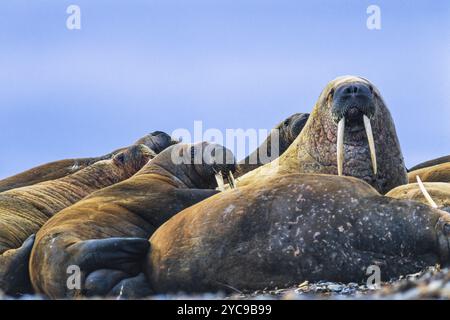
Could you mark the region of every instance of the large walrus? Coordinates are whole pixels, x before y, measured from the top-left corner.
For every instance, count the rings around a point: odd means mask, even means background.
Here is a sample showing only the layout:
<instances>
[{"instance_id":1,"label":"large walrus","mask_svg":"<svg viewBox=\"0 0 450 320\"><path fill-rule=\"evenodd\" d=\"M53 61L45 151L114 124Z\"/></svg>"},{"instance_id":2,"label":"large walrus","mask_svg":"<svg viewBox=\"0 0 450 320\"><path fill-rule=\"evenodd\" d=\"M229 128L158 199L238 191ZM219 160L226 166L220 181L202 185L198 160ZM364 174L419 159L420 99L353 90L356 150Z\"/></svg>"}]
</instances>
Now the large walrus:
<instances>
[{"instance_id":1,"label":"large walrus","mask_svg":"<svg viewBox=\"0 0 450 320\"><path fill-rule=\"evenodd\" d=\"M365 182L355 178L316 174L292 174L262 179L249 185L217 194L175 215L157 230L150 239L150 248L147 260L146 274L151 288L157 293L196 292L211 292L237 290L260 290L266 288L285 288L306 281L366 282L370 274L366 275L369 266L379 266L382 280L419 271L424 267L438 263L448 265L450 261L450 214L434 209L415 201L394 199L383 196Z\"/></svg>"},{"instance_id":2,"label":"large walrus","mask_svg":"<svg viewBox=\"0 0 450 320\"><path fill-rule=\"evenodd\" d=\"M216 180L220 172L226 175L235 169L235 163L231 152L224 147L206 142L192 145L182 144L168 148L151 161L130 179L94 193L82 201L62 211L48 221L37 234L30 261L30 273L33 286L36 291L53 298L101 295L117 295L127 290L125 283L131 283L143 278L141 264L148 249L148 237L163 223L176 213L218 192ZM68 271L71 266L79 268L81 276L80 286L67 287ZM174 162L173 155L185 157L186 161ZM144 295L134 292L129 295Z\"/></svg>"},{"instance_id":3,"label":"large walrus","mask_svg":"<svg viewBox=\"0 0 450 320\"><path fill-rule=\"evenodd\" d=\"M238 162L238 164L235 176L238 177L263 165L283 154L301 132L310 114L304 113L295 113L280 123L273 129L271 131L269 135L260 146L244 159Z\"/></svg>"},{"instance_id":4,"label":"large walrus","mask_svg":"<svg viewBox=\"0 0 450 320\"><path fill-rule=\"evenodd\" d=\"M408 175L409 182L412 183L416 181L416 176L419 176L423 182L443 182L450 183L450 162L446 162L438 164L428 167L426 167L409 172Z\"/></svg>"},{"instance_id":5,"label":"large walrus","mask_svg":"<svg viewBox=\"0 0 450 320\"><path fill-rule=\"evenodd\" d=\"M10 190L0 193L0 289L10 294L21 293L24 288L17 283L25 281L19 267L29 260L24 258L31 251L32 239L23 246L24 241L31 235L37 232L42 225L56 213L80 200L95 191L119 182L129 178L147 163L156 154L144 145L135 145L119 153L112 159L99 161L71 175L59 179L48 181L25 187Z\"/></svg>"},{"instance_id":6,"label":"large walrus","mask_svg":"<svg viewBox=\"0 0 450 320\"><path fill-rule=\"evenodd\" d=\"M0 192L12 189L35 184L41 182L58 179L74 173L87 167L96 162L103 160L110 159L118 153L125 150L127 148L121 148L102 156L89 158L68 159L56 161L41 165L10 177L0 180ZM132 145L144 144L156 153L159 153L169 146L176 143L170 136L163 132L159 131L155 131L141 138Z\"/></svg>"},{"instance_id":7,"label":"large walrus","mask_svg":"<svg viewBox=\"0 0 450 320\"><path fill-rule=\"evenodd\" d=\"M376 87L364 78L352 76L344 76L331 81L322 92L306 124L298 137L284 153L277 159L242 176L236 184L241 185L251 184L265 175L293 173L322 173L327 174L353 176L364 180L380 192L384 193L399 185L407 183L407 176L403 158L393 121L389 111Z\"/></svg>"}]
</instances>

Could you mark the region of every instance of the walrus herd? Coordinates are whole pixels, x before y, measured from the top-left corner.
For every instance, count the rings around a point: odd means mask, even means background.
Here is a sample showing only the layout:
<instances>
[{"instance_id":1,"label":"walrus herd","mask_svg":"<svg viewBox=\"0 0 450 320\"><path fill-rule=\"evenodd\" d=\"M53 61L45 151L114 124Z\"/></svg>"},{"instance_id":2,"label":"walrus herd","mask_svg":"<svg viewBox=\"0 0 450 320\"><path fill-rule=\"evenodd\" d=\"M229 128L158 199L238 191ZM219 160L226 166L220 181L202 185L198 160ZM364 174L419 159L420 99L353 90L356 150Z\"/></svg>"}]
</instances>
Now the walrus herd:
<instances>
[{"instance_id":1,"label":"walrus herd","mask_svg":"<svg viewBox=\"0 0 450 320\"><path fill-rule=\"evenodd\" d=\"M231 151L218 144L206 142L188 144L175 141L165 132L156 131L140 139L130 146L99 157L63 160L40 166L0 181L0 290L12 296L34 293L53 299L91 297L140 298L161 293L185 293L249 291L293 286L306 281L366 282L368 268L378 266L383 281L418 271L432 265L448 266L450 262L450 157L446 156L425 162L407 170L392 117L378 89L367 78L344 76L333 80L325 87L311 113L296 113L278 124L260 147L246 158L237 163Z\"/></svg>"}]
</instances>

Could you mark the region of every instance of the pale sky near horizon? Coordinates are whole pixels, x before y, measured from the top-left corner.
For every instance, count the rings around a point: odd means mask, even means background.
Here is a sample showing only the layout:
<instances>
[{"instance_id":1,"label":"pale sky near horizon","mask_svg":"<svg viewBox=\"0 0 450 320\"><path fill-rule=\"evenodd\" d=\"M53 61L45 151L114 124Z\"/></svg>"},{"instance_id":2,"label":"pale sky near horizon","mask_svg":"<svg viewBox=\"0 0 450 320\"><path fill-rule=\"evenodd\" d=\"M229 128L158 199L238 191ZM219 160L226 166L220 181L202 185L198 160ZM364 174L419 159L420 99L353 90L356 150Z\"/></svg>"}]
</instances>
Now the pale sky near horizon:
<instances>
[{"instance_id":1,"label":"pale sky near horizon","mask_svg":"<svg viewBox=\"0 0 450 320\"><path fill-rule=\"evenodd\" d=\"M354 0L305 1L285 0L155 0L151 1L73 0L3 0L0 5L0 148L0 179L49 161L76 157L97 156L130 144L148 132L160 130L170 133L179 128L193 129L194 121L201 120L204 128L230 129L241 128L269 129L294 112L310 112L325 83L340 75L353 74L367 77L379 88L393 116L407 166L450 153L450 0L425 1L391 0L376 1ZM381 7L381 30L368 30L366 26L367 8L371 3ZM67 8L71 3L81 7L81 30L66 29Z\"/></svg>"}]
</instances>

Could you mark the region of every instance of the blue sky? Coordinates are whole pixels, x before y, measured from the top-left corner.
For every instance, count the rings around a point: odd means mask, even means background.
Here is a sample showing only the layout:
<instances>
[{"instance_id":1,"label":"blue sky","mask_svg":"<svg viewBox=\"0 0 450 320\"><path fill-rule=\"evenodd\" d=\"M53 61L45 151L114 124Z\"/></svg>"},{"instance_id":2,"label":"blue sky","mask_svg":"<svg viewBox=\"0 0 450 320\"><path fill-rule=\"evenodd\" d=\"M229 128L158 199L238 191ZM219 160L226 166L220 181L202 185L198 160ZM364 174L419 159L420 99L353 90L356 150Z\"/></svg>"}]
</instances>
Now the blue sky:
<instances>
[{"instance_id":1,"label":"blue sky","mask_svg":"<svg viewBox=\"0 0 450 320\"><path fill-rule=\"evenodd\" d=\"M194 120L202 120L204 128L230 129L235 128L270 128L293 112L310 112L325 83L337 76L345 74L362 75L378 86L393 115L407 165L450 153L450 4L449 0L421 1L394 0L384 1L343 0L339 1L249 0L160 0L156 1L44 0L2 0L0 4L0 129L0 179L44 162L71 157L96 156L131 143L149 131L160 130L170 133L177 128L193 129ZM381 7L382 30L366 29L366 9L371 3ZM80 5L82 30L66 29L66 8L71 4Z\"/></svg>"}]
</instances>

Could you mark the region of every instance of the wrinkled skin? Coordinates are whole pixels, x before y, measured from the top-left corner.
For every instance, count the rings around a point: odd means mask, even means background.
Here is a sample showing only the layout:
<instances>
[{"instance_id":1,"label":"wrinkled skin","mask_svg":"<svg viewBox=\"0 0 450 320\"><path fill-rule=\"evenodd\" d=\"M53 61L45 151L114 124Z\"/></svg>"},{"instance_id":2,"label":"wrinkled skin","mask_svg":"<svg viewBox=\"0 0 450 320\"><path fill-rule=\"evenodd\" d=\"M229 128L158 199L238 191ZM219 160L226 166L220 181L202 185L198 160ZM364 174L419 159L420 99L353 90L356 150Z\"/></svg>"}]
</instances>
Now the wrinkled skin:
<instances>
[{"instance_id":1,"label":"wrinkled skin","mask_svg":"<svg viewBox=\"0 0 450 320\"><path fill-rule=\"evenodd\" d=\"M222 192L177 214L157 230L150 239L150 249L147 259L146 273L151 288L157 293L172 292L203 292L228 291L232 288L243 291L287 287L307 281L365 282L367 278L366 271L369 265L379 265L383 280L415 272L426 266L438 263L445 265L449 262L449 247L450 219L448 214L413 201L398 200L379 195L373 188L359 179L326 175L293 174L263 179L252 185Z\"/></svg>"},{"instance_id":2,"label":"wrinkled skin","mask_svg":"<svg viewBox=\"0 0 450 320\"><path fill-rule=\"evenodd\" d=\"M117 154L113 159L100 161L86 168L66 177L29 186L6 191L0 194L0 284L3 283L1 289L9 294L11 290L16 294L17 290L14 282L3 281L4 277L12 274L19 280L23 275L10 268L15 265L18 258L15 254L25 250L13 250L22 246L23 242L31 235L37 232L44 223L56 213L73 204L90 194L98 190L129 178L147 163L156 154L144 145L136 145Z\"/></svg>"},{"instance_id":3,"label":"wrinkled skin","mask_svg":"<svg viewBox=\"0 0 450 320\"><path fill-rule=\"evenodd\" d=\"M436 182L425 182L424 185L427 191L437 205L440 210L446 211L450 213L450 183ZM417 183L411 183L409 184L400 186L392 190L385 195L391 197L398 199L408 199L418 201L428 205L430 205L421 191Z\"/></svg>"},{"instance_id":4,"label":"wrinkled skin","mask_svg":"<svg viewBox=\"0 0 450 320\"><path fill-rule=\"evenodd\" d=\"M438 158L426 161L422 163L416 165L412 167L408 170L409 172L420 169L437 165L442 163L449 162L450 162L450 155L446 155L448 156L443 156Z\"/></svg>"},{"instance_id":5,"label":"wrinkled skin","mask_svg":"<svg viewBox=\"0 0 450 320\"><path fill-rule=\"evenodd\" d=\"M150 291L143 281L138 281L143 278L141 265L148 249L148 237L161 225L176 213L216 193L215 173L219 171L224 172L235 171L235 163L231 152L221 146L208 143L202 143L193 145L181 144L168 148L151 161L130 179L99 191L54 216L37 234L30 261L30 275L33 286L36 292L55 298L89 296L114 296L121 292L128 297L134 297ZM66 271L69 265L79 265L82 273L82 285L80 290L69 290L66 285L68 275ZM208 162L197 163L193 160L208 147L215 147ZM189 162L177 164L172 161L172 154L187 155ZM221 155L230 155L233 159L231 164L222 163L219 159Z\"/></svg>"},{"instance_id":6,"label":"wrinkled skin","mask_svg":"<svg viewBox=\"0 0 450 320\"><path fill-rule=\"evenodd\" d=\"M271 132L269 136L265 140L259 147L244 159L239 162L235 177L243 176L246 173L255 169L266 163L265 161L276 159L276 154L272 154L273 152L278 151L277 155L279 156L283 154L301 132L308 119L309 114L305 113L295 113L277 125L273 130L278 130L277 133ZM278 142L278 150L276 147L272 147L272 141ZM262 154L263 158L260 158ZM275 139L278 138L278 141Z\"/></svg>"},{"instance_id":7,"label":"wrinkled skin","mask_svg":"<svg viewBox=\"0 0 450 320\"><path fill-rule=\"evenodd\" d=\"M16 188L33 185L42 182L58 179L77 172L99 161L110 159L119 153L127 149L128 147L124 148L121 148L102 156L89 158L66 159L52 162L38 166L10 177L0 180L0 192ZM176 143L170 136L163 132L155 131L145 136L132 145L144 144L145 145L156 153L159 153L167 147Z\"/></svg>"},{"instance_id":8,"label":"wrinkled skin","mask_svg":"<svg viewBox=\"0 0 450 320\"><path fill-rule=\"evenodd\" d=\"M447 162L415 170L408 173L408 178L410 183L416 182L416 176L419 176L423 182L441 182L450 183L450 162Z\"/></svg>"},{"instance_id":9,"label":"wrinkled skin","mask_svg":"<svg viewBox=\"0 0 450 320\"><path fill-rule=\"evenodd\" d=\"M343 175L357 177L367 182L380 192L385 193L397 186L408 183L403 157L392 118L379 92L374 85L367 80L359 77L345 76L331 81L322 92L305 126L297 138L279 159L250 172L239 179L238 184L242 186L250 184L264 175L268 175L292 173L319 173L337 175L337 123L342 115L350 111L351 107L340 99L336 99L335 95L343 86L354 85L364 87L370 96L357 107L369 117L372 126L378 166L378 174L374 174L372 166L366 132L361 124L362 116L356 121L346 122L345 130Z\"/></svg>"}]
</instances>

